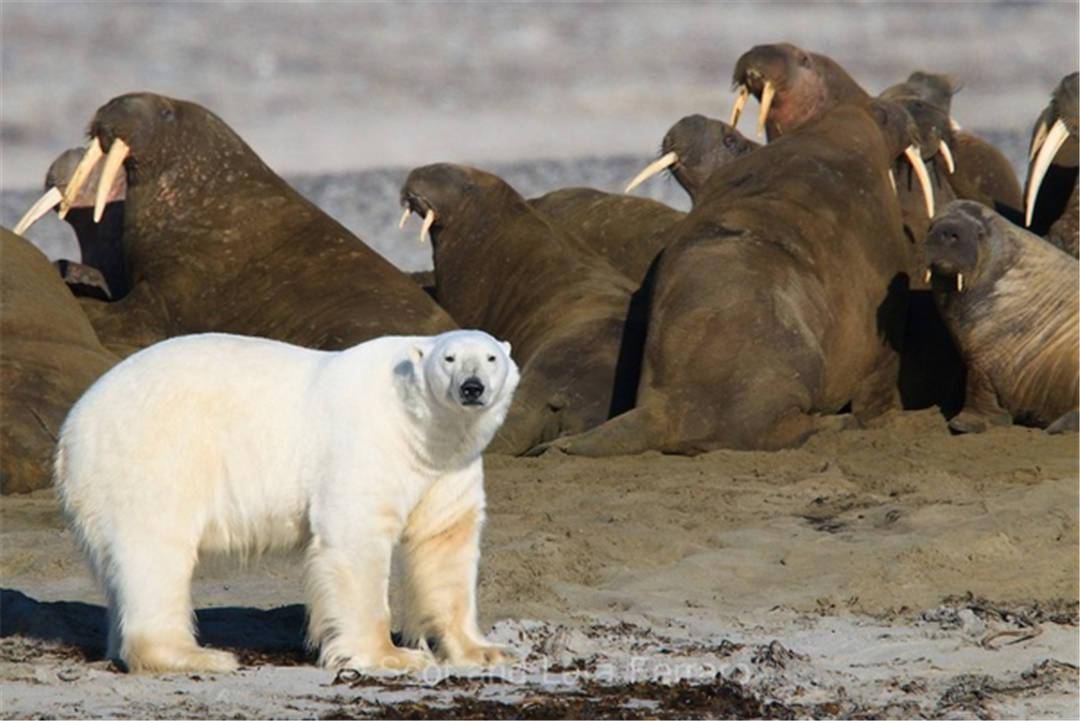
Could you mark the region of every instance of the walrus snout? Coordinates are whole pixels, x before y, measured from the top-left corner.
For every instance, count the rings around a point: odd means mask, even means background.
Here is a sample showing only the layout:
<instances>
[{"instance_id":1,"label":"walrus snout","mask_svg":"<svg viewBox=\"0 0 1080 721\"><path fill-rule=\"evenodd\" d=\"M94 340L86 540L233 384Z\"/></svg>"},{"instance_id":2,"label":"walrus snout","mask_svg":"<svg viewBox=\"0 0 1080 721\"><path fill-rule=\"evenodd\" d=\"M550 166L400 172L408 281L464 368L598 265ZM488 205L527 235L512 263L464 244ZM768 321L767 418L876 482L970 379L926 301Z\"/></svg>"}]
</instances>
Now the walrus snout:
<instances>
[{"instance_id":1,"label":"walrus snout","mask_svg":"<svg viewBox=\"0 0 1080 721\"><path fill-rule=\"evenodd\" d=\"M933 222L928 232L924 247L924 251L927 270L927 282L934 275L955 279L957 290L963 291L965 273L970 277L977 265L979 253L979 246L985 236L985 230L980 222L959 212L951 211Z\"/></svg>"}]
</instances>

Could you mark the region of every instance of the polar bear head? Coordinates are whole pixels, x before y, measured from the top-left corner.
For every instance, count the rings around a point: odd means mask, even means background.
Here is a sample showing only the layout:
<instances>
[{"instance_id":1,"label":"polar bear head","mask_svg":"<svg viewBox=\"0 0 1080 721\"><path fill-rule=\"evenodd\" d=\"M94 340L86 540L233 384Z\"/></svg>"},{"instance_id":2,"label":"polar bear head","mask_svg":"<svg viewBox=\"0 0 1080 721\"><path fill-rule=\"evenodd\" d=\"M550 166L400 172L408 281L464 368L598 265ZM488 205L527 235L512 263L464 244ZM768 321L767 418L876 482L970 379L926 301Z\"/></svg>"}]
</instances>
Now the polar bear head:
<instances>
[{"instance_id":1,"label":"polar bear head","mask_svg":"<svg viewBox=\"0 0 1080 721\"><path fill-rule=\"evenodd\" d=\"M431 338L429 343L419 344L413 348L414 360L422 371L420 375L432 400L444 408L458 412L474 413L495 408L502 410L508 406L519 379L519 370L510 355L511 344L499 341L485 332L472 330L448 332Z\"/></svg>"}]
</instances>

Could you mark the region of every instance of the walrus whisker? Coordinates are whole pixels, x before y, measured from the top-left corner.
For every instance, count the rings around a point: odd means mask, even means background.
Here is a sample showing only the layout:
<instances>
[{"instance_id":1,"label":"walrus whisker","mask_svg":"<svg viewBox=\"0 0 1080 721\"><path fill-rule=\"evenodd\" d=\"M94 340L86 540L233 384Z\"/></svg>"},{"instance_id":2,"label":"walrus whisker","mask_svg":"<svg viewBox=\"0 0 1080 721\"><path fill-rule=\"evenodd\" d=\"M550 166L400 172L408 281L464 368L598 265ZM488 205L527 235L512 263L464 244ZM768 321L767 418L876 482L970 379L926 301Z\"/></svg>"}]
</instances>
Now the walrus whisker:
<instances>
[{"instance_id":1,"label":"walrus whisker","mask_svg":"<svg viewBox=\"0 0 1080 721\"><path fill-rule=\"evenodd\" d=\"M62 201L63 195L57 187L53 186L36 201L31 206L22 217L15 226L14 231L17 235L23 235L32 225L49 211Z\"/></svg>"},{"instance_id":2,"label":"walrus whisker","mask_svg":"<svg viewBox=\"0 0 1080 721\"><path fill-rule=\"evenodd\" d=\"M86 152L72 174L66 188L59 212L59 216L62 220L67 214L86 181L104 153L98 138L94 137L87 148Z\"/></svg>"},{"instance_id":3,"label":"walrus whisker","mask_svg":"<svg viewBox=\"0 0 1080 721\"><path fill-rule=\"evenodd\" d=\"M907 147L904 152L916 175L922 188L928 217L933 219L934 215L934 204L933 191L928 172L917 147L914 144Z\"/></svg>"},{"instance_id":4,"label":"walrus whisker","mask_svg":"<svg viewBox=\"0 0 1080 721\"><path fill-rule=\"evenodd\" d=\"M1039 149L1029 174L1027 191L1025 201L1025 227L1030 227L1036 199L1041 185L1054 158L1069 136L1069 132L1063 121L1059 117L1049 130L1043 143Z\"/></svg>"},{"instance_id":5,"label":"walrus whisker","mask_svg":"<svg viewBox=\"0 0 1080 721\"><path fill-rule=\"evenodd\" d=\"M420 233L420 242L430 241L430 230L436 218L434 210L429 209L424 218Z\"/></svg>"},{"instance_id":6,"label":"walrus whisker","mask_svg":"<svg viewBox=\"0 0 1080 721\"><path fill-rule=\"evenodd\" d=\"M939 145L939 150L945 162L948 173L953 175L956 167L954 158L950 148L944 139L941 139Z\"/></svg>"},{"instance_id":7,"label":"walrus whisker","mask_svg":"<svg viewBox=\"0 0 1080 721\"><path fill-rule=\"evenodd\" d=\"M406 206L399 222L398 226L399 230L404 228L405 224L409 218L412 212L412 207Z\"/></svg>"},{"instance_id":8,"label":"walrus whisker","mask_svg":"<svg viewBox=\"0 0 1080 721\"><path fill-rule=\"evenodd\" d=\"M678 155L674 151L669 152L647 166L632 179L623 192L628 193L646 180L674 164L678 161Z\"/></svg>"},{"instance_id":9,"label":"walrus whisker","mask_svg":"<svg viewBox=\"0 0 1080 721\"><path fill-rule=\"evenodd\" d=\"M770 81L766 81L762 92L761 103L758 120L757 133L760 136L764 135L766 122L773 100L776 90L774 84Z\"/></svg>"},{"instance_id":10,"label":"walrus whisker","mask_svg":"<svg viewBox=\"0 0 1080 721\"><path fill-rule=\"evenodd\" d=\"M744 83L739 85L739 90L730 115L729 123L733 128L738 123L749 96L749 87Z\"/></svg>"},{"instance_id":11,"label":"walrus whisker","mask_svg":"<svg viewBox=\"0 0 1080 721\"><path fill-rule=\"evenodd\" d=\"M1040 120L1038 125L1029 150L1029 162L1033 161L1039 150L1042 146L1046 139L1047 135L1049 129L1045 121Z\"/></svg>"},{"instance_id":12,"label":"walrus whisker","mask_svg":"<svg viewBox=\"0 0 1080 721\"><path fill-rule=\"evenodd\" d=\"M130 148L122 139L115 138L107 155L97 189L93 217L94 222L98 223L103 215L108 196L125 159L129 156Z\"/></svg>"}]
</instances>

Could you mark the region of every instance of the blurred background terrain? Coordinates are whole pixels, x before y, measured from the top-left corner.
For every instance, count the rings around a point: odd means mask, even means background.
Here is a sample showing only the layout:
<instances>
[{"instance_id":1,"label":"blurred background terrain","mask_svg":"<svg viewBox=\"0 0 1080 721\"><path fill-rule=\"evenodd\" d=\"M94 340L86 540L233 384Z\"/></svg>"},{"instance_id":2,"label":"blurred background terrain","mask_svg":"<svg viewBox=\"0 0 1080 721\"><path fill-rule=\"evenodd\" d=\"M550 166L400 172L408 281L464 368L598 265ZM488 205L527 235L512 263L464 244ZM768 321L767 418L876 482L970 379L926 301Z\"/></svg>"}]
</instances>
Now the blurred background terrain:
<instances>
[{"instance_id":1,"label":"blurred background terrain","mask_svg":"<svg viewBox=\"0 0 1080 721\"><path fill-rule=\"evenodd\" d=\"M3 3L1 7L0 222L10 228L40 190L45 170L58 152L82 142L85 127L97 107L122 92L146 90L197 101L221 115L278 172L372 246L406 269L430 268L430 249L416 242L416 225L397 231L398 189L409 167L439 161L465 162L498 172L527 197L572 184L617 191L655 152L666 129L682 116L697 112L726 119L732 102L730 75L737 57L754 44L787 41L833 57L874 94L916 69L948 73L964 87L952 104L954 117L1004 150L1022 175L1030 127L1058 80L1078 66L1078 3L708 3L572 4L358 3ZM50 215L28 235L52 257L78 257L67 227ZM688 204L673 181L653 180L640 191L683 208ZM744 133L753 134L754 103L740 125Z\"/></svg>"}]
</instances>

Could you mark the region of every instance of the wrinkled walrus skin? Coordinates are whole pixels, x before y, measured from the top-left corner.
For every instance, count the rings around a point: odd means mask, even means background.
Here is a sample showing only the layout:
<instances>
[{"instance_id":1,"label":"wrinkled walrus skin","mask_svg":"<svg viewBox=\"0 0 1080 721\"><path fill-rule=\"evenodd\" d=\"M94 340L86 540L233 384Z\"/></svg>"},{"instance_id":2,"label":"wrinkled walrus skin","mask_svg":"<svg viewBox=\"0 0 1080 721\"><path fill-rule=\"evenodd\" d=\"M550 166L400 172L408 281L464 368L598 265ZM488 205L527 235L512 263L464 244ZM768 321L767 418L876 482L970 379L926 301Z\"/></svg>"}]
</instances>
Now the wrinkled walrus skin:
<instances>
[{"instance_id":1,"label":"wrinkled walrus skin","mask_svg":"<svg viewBox=\"0 0 1080 721\"><path fill-rule=\"evenodd\" d=\"M340 349L386 334L434 334L455 328L453 321L414 282L302 196L266 166L244 141L217 116L195 103L142 92L115 98L97 111L89 130L107 154L119 139L131 148L123 163L127 178L123 238L132 291L117 303L84 304L105 344L128 352L165 337L188 333L216 331L261 336L313 348Z\"/></svg>"},{"instance_id":2,"label":"wrinkled walrus skin","mask_svg":"<svg viewBox=\"0 0 1080 721\"><path fill-rule=\"evenodd\" d=\"M548 444L569 453L596 456L655 451L690 454L719 448L774 449L793 446L819 430L850 426L851 416L832 416L849 404L857 419L869 419L899 405L896 383L900 359L894 347L903 331L909 251L902 236L899 205L887 175L893 160L910 142L903 127L883 129L879 122L890 122L882 109L846 105L815 122L725 166L709 180L703 199L677 228L657 267L636 408L589 432Z\"/></svg>"},{"instance_id":3,"label":"wrinkled walrus skin","mask_svg":"<svg viewBox=\"0 0 1080 721\"><path fill-rule=\"evenodd\" d=\"M529 200L531 206L605 258L612 266L636 284L640 284L666 241L668 231L686 215L656 200L606 192L589 188L563 188Z\"/></svg>"},{"instance_id":4,"label":"wrinkled walrus skin","mask_svg":"<svg viewBox=\"0 0 1080 721\"><path fill-rule=\"evenodd\" d=\"M50 483L55 442L67 412L87 387L119 360L103 348L79 305L44 254L29 242L6 229L0 228L0 383L3 411L0 415L0 491L4 494L26 492L47 487Z\"/></svg>"},{"instance_id":5,"label":"wrinkled walrus skin","mask_svg":"<svg viewBox=\"0 0 1080 721\"><path fill-rule=\"evenodd\" d=\"M602 256L530 206L513 188L491 173L453 164L435 164L412 170L401 191L402 203L420 215L434 214L430 229L434 255L436 293L442 305L465 327L482 329L509 342L523 376L509 414L490 451L519 454L566 433L581 433L631 406L637 383L642 329L631 306L637 285L615 270Z\"/></svg>"},{"instance_id":6,"label":"wrinkled walrus skin","mask_svg":"<svg viewBox=\"0 0 1080 721\"><path fill-rule=\"evenodd\" d=\"M950 420L950 427L956 432L978 432L993 426L1017 423L1056 430L1074 428L1080 397L1080 262L1038 236L1021 229L983 205L972 201L955 201L936 218L926 243L926 263L932 274L935 301L967 364L967 382L964 409Z\"/></svg>"}]
</instances>

